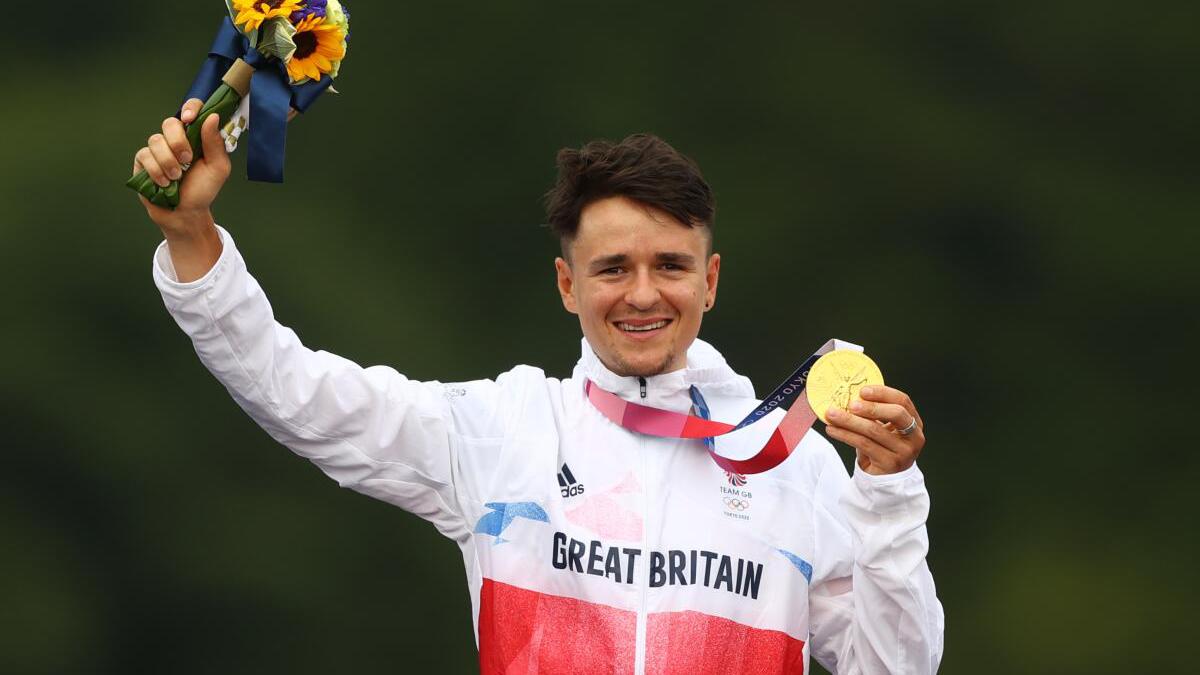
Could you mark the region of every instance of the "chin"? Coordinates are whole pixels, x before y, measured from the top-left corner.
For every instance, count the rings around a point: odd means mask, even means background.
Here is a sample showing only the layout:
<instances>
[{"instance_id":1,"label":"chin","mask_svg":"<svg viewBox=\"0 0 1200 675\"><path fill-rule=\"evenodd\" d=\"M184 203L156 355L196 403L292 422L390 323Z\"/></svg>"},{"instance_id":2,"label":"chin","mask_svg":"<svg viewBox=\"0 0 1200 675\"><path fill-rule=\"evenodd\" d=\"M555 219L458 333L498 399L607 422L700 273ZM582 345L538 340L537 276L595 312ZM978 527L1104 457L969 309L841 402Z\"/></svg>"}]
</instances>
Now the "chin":
<instances>
[{"instance_id":1,"label":"chin","mask_svg":"<svg viewBox=\"0 0 1200 675\"><path fill-rule=\"evenodd\" d=\"M673 354L668 353L657 358L653 356L642 356L629 359L620 354L614 355L614 365L609 368L619 375L633 377L650 377L674 370L670 366L675 359Z\"/></svg>"}]
</instances>

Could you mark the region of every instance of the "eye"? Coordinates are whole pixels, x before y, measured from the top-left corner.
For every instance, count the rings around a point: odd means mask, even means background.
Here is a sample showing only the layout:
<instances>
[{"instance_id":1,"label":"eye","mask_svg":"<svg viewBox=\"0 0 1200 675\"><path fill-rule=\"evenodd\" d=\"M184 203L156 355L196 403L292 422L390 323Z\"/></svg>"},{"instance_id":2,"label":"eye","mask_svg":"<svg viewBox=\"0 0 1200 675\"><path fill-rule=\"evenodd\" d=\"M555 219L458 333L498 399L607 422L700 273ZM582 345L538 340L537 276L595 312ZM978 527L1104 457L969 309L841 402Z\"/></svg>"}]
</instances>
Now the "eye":
<instances>
[{"instance_id":1,"label":"eye","mask_svg":"<svg viewBox=\"0 0 1200 675\"><path fill-rule=\"evenodd\" d=\"M619 274L624 270L619 267L611 267L601 270L600 274L606 276L614 276Z\"/></svg>"}]
</instances>

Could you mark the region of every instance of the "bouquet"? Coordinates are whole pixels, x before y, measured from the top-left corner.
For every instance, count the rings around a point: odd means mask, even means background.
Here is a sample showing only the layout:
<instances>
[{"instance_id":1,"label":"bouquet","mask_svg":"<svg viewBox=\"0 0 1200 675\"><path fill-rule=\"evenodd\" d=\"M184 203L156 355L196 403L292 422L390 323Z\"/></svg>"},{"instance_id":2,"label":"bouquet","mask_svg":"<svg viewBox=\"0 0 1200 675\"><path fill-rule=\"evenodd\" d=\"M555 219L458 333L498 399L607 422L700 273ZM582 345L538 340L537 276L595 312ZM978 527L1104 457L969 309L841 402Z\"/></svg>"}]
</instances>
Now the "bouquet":
<instances>
[{"instance_id":1,"label":"bouquet","mask_svg":"<svg viewBox=\"0 0 1200 675\"><path fill-rule=\"evenodd\" d=\"M206 117L215 114L224 122L221 131L227 150L233 152L243 134L249 140L248 175L251 180L282 182L286 123L294 114L305 111L331 85L346 54L349 35L349 13L339 0L225 0L228 15L222 22L207 59L184 99L199 98L205 101L195 120L187 126L186 135L195 159L202 157L201 129ZM161 188L142 170L125 183L155 204L172 209L179 204L179 180Z\"/></svg>"}]
</instances>

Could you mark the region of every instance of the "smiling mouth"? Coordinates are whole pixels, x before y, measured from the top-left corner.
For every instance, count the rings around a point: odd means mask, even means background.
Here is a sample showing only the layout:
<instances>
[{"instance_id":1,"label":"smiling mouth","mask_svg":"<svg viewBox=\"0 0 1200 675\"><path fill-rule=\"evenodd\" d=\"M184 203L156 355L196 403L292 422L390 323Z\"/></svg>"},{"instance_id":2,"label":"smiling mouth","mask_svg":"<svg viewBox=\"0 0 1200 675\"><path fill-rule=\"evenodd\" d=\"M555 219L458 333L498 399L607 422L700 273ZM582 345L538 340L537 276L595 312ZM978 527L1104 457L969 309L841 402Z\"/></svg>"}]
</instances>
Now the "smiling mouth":
<instances>
[{"instance_id":1,"label":"smiling mouth","mask_svg":"<svg viewBox=\"0 0 1200 675\"><path fill-rule=\"evenodd\" d=\"M649 332L660 329L668 325L672 321L669 319L663 319L647 323L633 323L622 321L613 322L620 330L633 333L638 333Z\"/></svg>"}]
</instances>

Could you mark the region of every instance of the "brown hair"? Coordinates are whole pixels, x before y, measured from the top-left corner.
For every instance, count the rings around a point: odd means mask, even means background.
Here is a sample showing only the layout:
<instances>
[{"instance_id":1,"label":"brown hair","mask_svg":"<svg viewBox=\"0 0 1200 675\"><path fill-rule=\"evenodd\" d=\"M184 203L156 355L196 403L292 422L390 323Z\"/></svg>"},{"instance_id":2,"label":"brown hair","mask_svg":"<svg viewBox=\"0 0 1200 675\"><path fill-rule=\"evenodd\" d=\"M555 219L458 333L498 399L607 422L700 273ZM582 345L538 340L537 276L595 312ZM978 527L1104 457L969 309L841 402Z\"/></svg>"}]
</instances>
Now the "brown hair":
<instances>
[{"instance_id":1,"label":"brown hair","mask_svg":"<svg viewBox=\"0 0 1200 675\"><path fill-rule=\"evenodd\" d=\"M653 134L634 134L615 144L606 140L594 140L577 149L564 147L557 154L558 177L555 184L545 195L548 226L559 238L565 254L578 229L581 211L590 203L607 197L623 196L665 211L687 227L702 226L711 229L714 223L715 209L713 194L695 162Z\"/></svg>"}]
</instances>

